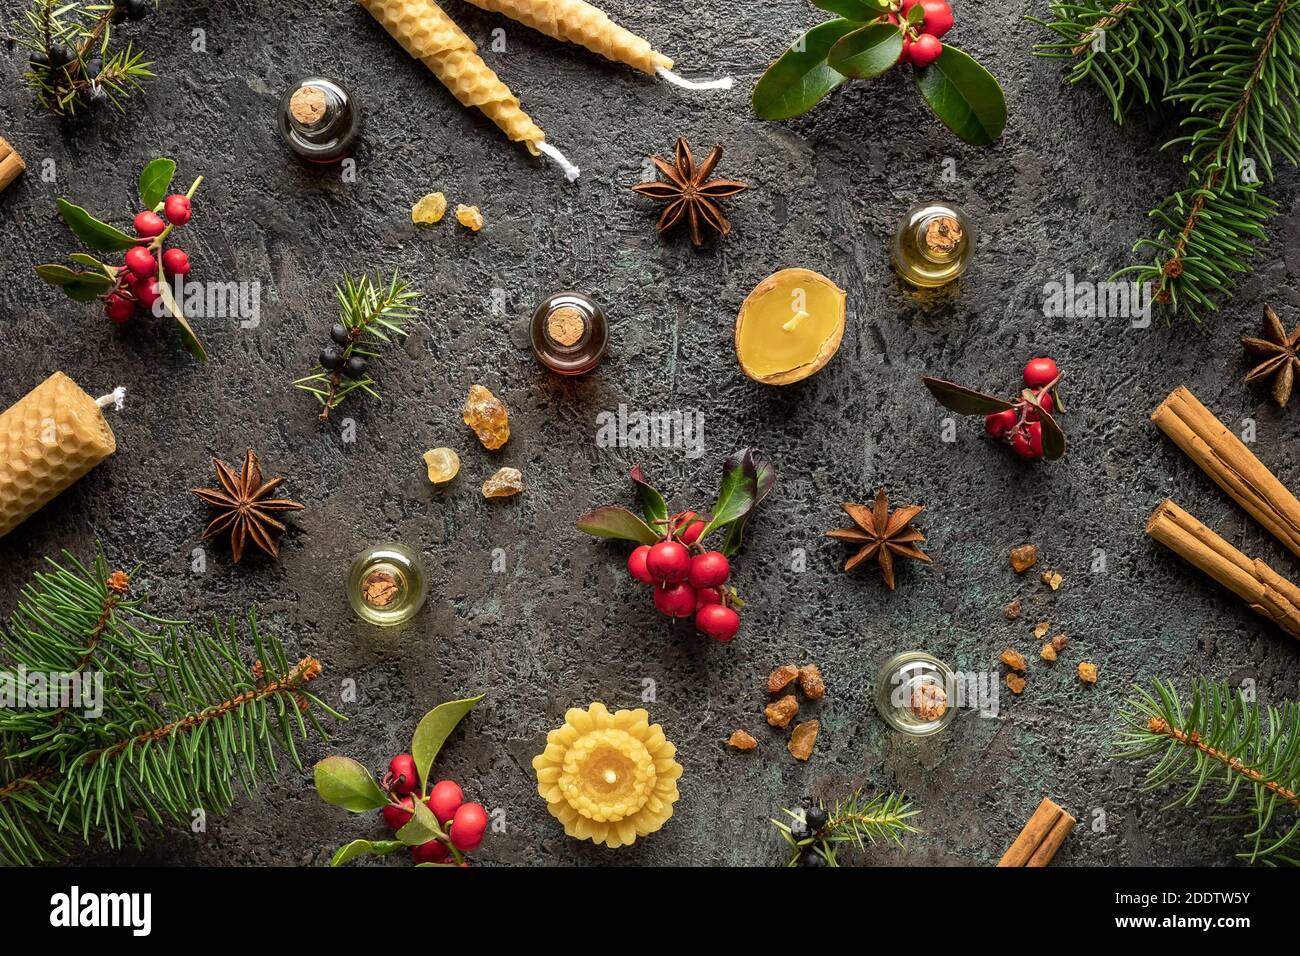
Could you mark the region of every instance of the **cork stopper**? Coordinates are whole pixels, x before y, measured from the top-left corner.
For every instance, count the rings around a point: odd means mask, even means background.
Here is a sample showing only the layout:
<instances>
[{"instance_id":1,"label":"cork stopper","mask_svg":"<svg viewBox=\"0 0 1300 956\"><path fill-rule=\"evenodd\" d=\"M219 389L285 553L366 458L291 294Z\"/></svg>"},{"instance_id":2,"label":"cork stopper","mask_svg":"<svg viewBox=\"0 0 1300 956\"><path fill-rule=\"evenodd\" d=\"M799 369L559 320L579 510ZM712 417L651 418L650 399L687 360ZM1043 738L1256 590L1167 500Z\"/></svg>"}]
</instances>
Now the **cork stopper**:
<instances>
[{"instance_id":1,"label":"cork stopper","mask_svg":"<svg viewBox=\"0 0 1300 956\"><path fill-rule=\"evenodd\" d=\"M308 85L297 89L292 95L290 102L290 112L294 120L302 126L313 126L320 122L326 113L327 99L325 91L319 87Z\"/></svg>"},{"instance_id":2,"label":"cork stopper","mask_svg":"<svg viewBox=\"0 0 1300 956\"><path fill-rule=\"evenodd\" d=\"M551 312L547 318L547 335L554 342L565 347L571 347L581 340L586 328L586 322L581 312L575 307L566 305L558 308Z\"/></svg>"},{"instance_id":3,"label":"cork stopper","mask_svg":"<svg viewBox=\"0 0 1300 956\"><path fill-rule=\"evenodd\" d=\"M932 219L926 224L924 238L926 249L932 255L943 257L951 256L962 241L964 234L960 223L955 218L948 216L939 216Z\"/></svg>"},{"instance_id":4,"label":"cork stopper","mask_svg":"<svg viewBox=\"0 0 1300 956\"><path fill-rule=\"evenodd\" d=\"M374 607L384 607L392 603L399 593L399 585L396 577L392 572L385 570L375 570L365 576L361 583L362 594L367 604Z\"/></svg>"},{"instance_id":5,"label":"cork stopper","mask_svg":"<svg viewBox=\"0 0 1300 956\"><path fill-rule=\"evenodd\" d=\"M938 720L947 712L947 694L941 686L932 683L928 683L914 689L910 703L910 710L918 719L928 722Z\"/></svg>"}]
</instances>

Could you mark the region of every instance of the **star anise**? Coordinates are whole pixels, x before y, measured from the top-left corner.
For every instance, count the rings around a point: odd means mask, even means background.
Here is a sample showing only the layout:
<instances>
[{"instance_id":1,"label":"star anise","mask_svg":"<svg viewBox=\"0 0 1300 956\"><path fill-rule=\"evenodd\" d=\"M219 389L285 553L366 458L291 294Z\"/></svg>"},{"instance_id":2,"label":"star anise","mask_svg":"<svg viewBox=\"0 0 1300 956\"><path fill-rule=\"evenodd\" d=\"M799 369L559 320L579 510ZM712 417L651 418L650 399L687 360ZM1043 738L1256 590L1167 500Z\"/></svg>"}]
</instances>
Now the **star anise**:
<instances>
[{"instance_id":1,"label":"star anise","mask_svg":"<svg viewBox=\"0 0 1300 956\"><path fill-rule=\"evenodd\" d=\"M288 499L270 497L285 479L280 476L264 482L260 465L253 450L248 448L241 471L237 474L232 467L218 459L212 458L221 489L192 489L192 493L219 511L206 528L202 536L203 541L229 531L233 559L237 564L242 557L246 543L250 541L272 558L278 555L278 533L285 530L285 525L274 517L273 513L304 509L303 505Z\"/></svg>"},{"instance_id":2,"label":"star anise","mask_svg":"<svg viewBox=\"0 0 1300 956\"><path fill-rule=\"evenodd\" d=\"M1285 407L1291 394L1296 372L1300 365L1300 356L1296 353L1300 345L1300 325L1288 335L1277 313L1267 303L1264 307L1264 334L1267 338L1242 337L1242 344L1249 353L1265 358L1246 376L1246 383L1252 383L1265 379L1272 379L1272 396L1279 406Z\"/></svg>"},{"instance_id":3,"label":"star anise","mask_svg":"<svg viewBox=\"0 0 1300 956\"><path fill-rule=\"evenodd\" d=\"M909 505L890 512L886 492L882 490L877 493L872 509L860 504L844 502L842 506L857 528L832 530L826 534L833 538L859 545L860 549L845 563L844 571L851 571L860 564L874 557L878 561L885 583L892 591L895 587L894 556L914 559L929 563L932 559L918 548L916 544L925 540L924 535L910 523L924 510L924 506Z\"/></svg>"},{"instance_id":4,"label":"star anise","mask_svg":"<svg viewBox=\"0 0 1300 956\"><path fill-rule=\"evenodd\" d=\"M721 146L715 146L703 162L697 167L686 138L678 137L675 146L675 162L670 164L656 155L649 158L667 179L635 184L631 188L640 194L667 204L657 224L657 231L661 234L671 229L685 218L688 224L692 243L697 248L703 245L703 227L707 226L725 237L732 227L716 201L734 195L750 187L744 182L722 179L708 179L723 153Z\"/></svg>"}]
</instances>

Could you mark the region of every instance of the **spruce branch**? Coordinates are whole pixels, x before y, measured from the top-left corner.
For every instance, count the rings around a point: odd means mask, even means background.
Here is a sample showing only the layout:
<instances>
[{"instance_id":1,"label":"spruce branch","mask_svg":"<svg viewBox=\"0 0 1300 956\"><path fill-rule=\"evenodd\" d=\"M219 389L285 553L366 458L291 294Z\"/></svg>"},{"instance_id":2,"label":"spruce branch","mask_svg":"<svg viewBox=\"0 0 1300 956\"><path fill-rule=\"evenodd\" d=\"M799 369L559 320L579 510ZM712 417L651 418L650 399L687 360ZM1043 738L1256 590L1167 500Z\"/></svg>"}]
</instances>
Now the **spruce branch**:
<instances>
[{"instance_id":1,"label":"spruce branch","mask_svg":"<svg viewBox=\"0 0 1300 956\"><path fill-rule=\"evenodd\" d=\"M295 738L326 737L315 711L343 719L306 688L322 672L320 662L308 656L291 665L279 640L263 631L251 611L245 628L216 621L208 631L145 613L142 599L130 596L130 575L110 571L101 551L90 569L70 556L34 577L0 637L0 687L20 687L23 674L95 675L103 681L99 712L86 713L71 705L26 707L22 699L0 709L0 864L29 864L59 859L75 834L88 844L97 835L116 848L128 838L140 843L144 828L189 821L194 811L222 812L233 803L236 777L250 796L262 778L276 772L280 753L301 769ZM250 668L240 650L245 634L255 656Z\"/></svg>"},{"instance_id":2,"label":"spruce branch","mask_svg":"<svg viewBox=\"0 0 1300 956\"><path fill-rule=\"evenodd\" d=\"M1204 680L1193 681L1189 700L1183 702L1172 685L1156 679L1150 692L1139 689L1122 710L1123 727L1117 743L1119 758L1156 761L1146 776L1144 790L1180 785L1184 791L1166 806L1192 806L1207 788L1216 785L1222 789L1215 803L1233 811L1223 818L1251 821L1244 836L1250 847L1238 855L1247 862L1300 865L1294 846L1300 839L1300 704L1290 701L1265 709L1227 684Z\"/></svg>"},{"instance_id":3,"label":"spruce branch","mask_svg":"<svg viewBox=\"0 0 1300 956\"><path fill-rule=\"evenodd\" d=\"M351 393L358 390L376 399L380 398L375 381L368 372L369 360L378 357L377 346L391 344L391 337L406 337L409 333L406 326L417 313L415 303L421 294L410 289L408 281L395 270L391 278L386 280L378 271L373 278L366 274L355 280L346 274L335 292L340 310L340 323L344 331L343 340L337 342L337 366L328 369L320 365L309 375L294 381L294 386L313 395L323 407L319 417L323 421ZM355 359L357 368L349 372L349 361Z\"/></svg>"}]
</instances>

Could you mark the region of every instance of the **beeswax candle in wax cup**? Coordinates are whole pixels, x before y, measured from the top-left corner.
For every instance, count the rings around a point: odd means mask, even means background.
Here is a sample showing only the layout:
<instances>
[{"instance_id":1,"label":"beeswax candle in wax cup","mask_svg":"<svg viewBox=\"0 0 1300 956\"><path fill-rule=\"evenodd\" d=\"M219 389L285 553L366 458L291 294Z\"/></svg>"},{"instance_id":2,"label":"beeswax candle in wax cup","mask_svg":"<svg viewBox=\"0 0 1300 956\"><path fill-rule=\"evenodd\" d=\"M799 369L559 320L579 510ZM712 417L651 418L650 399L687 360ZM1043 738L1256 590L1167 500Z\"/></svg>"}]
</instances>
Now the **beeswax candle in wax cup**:
<instances>
[{"instance_id":1,"label":"beeswax candle in wax cup","mask_svg":"<svg viewBox=\"0 0 1300 956\"><path fill-rule=\"evenodd\" d=\"M824 276L807 269L793 268L779 271L760 282L742 304L736 321L735 346L740 365L747 376L764 384L783 385L799 381L819 371L839 349L845 326L845 292Z\"/></svg>"},{"instance_id":2,"label":"beeswax candle in wax cup","mask_svg":"<svg viewBox=\"0 0 1300 956\"><path fill-rule=\"evenodd\" d=\"M0 415L0 537L4 536L115 451L115 438L101 411L107 404L121 405L124 390L120 389L96 401L62 372L56 372Z\"/></svg>"}]
</instances>

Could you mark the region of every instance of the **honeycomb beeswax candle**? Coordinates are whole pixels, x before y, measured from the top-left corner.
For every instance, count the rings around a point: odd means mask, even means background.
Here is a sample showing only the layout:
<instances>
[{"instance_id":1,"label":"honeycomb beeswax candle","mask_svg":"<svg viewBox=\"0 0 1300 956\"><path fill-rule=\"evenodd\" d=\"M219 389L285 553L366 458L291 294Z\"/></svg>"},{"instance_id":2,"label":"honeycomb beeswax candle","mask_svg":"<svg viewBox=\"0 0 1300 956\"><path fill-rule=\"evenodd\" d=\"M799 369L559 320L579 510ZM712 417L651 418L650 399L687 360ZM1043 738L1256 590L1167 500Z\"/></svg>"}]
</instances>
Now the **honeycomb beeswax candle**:
<instances>
[{"instance_id":1,"label":"honeycomb beeswax candle","mask_svg":"<svg viewBox=\"0 0 1300 956\"><path fill-rule=\"evenodd\" d=\"M4 536L115 451L115 438L101 411L108 404L115 403L120 407L123 389L95 400L62 372L56 372L0 415L0 537Z\"/></svg>"}]
</instances>

